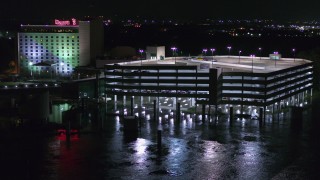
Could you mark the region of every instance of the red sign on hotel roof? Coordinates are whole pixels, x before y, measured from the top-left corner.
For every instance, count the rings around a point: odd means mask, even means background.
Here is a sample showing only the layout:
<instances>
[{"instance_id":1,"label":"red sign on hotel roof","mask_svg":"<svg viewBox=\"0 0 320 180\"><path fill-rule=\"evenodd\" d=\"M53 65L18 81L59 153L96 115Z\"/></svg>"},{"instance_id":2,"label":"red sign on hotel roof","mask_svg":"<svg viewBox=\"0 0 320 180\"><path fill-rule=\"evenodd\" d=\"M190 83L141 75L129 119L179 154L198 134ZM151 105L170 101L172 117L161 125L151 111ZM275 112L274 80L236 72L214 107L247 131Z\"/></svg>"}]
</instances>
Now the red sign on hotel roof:
<instances>
[{"instance_id":1,"label":"red sign on hotel roof","mask_svg":"<svg viewBox=\"0 0 320 180\"><path fill-rule=\"evenodd\" d=\"M54 20L54 24L60 26L71 26L69 25L73 26L76 26L77 24L77 20L74 18L70 19L72 20L60 20L56 19Z\"/></svg>"}]
</instances>

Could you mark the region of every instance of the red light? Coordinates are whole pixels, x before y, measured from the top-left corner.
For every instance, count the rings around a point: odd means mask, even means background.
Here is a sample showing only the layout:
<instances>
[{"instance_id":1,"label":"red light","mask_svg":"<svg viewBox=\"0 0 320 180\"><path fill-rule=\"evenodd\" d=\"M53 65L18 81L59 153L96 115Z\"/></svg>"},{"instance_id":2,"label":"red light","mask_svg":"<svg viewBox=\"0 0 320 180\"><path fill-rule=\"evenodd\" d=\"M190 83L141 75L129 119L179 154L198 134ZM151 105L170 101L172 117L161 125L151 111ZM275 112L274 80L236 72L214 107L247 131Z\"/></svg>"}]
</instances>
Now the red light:
<instances>
[{"instance_id":1,"label":"red light","mask_svg":"<svg viewBox=\"0 0 320 180\"><path fill-rule=\"evenodd\" d=\"M66 141L66 129L59 129L57 130L58 136L57 134L57 139L61 141ZM76 129L71 129L70 132L70 139L71 141L75 141L79 139L79 133L78 135L79 131Z\"/></svg>"}]
</instances>

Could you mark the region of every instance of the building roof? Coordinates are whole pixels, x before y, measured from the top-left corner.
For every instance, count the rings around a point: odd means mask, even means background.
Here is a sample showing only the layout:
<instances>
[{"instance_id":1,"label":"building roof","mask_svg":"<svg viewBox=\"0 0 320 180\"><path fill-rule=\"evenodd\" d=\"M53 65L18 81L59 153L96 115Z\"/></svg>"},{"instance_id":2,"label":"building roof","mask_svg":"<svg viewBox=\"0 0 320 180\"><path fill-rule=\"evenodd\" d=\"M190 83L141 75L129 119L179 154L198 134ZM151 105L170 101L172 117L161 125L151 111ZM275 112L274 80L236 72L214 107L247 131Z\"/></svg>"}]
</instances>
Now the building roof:
<instances>
[{"instance_id":1,"label":"building roof","mask_svg":"<svg viewBox=\"0 0 320 180\"><path fill-rule=\"evenodd\" d=\"M207 71L211 68L222 68L224 72L244 72L265 73L272 72L304 64L311 63L311 61L309 60L293 58L283 58L276 60L271 59L268 57L255 57L241 56L239 60L239 56L208 56L206 57L175 57L177 58L172 57L168 57L164 60L144 60L140 60L129 62L119 63L120 65L139 66L162 66L166 65L171 66L198 66L201 71Z\"/></svg>"}]
</instances>

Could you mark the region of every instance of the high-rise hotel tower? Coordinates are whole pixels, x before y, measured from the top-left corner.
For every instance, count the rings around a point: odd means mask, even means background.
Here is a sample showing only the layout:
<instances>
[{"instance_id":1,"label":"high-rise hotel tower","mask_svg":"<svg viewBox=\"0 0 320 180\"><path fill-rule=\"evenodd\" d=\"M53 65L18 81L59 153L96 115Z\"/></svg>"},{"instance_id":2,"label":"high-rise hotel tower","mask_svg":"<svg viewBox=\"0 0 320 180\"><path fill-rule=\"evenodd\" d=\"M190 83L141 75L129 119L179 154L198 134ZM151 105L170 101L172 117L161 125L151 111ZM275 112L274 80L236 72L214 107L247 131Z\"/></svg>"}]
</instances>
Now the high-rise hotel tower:
<instances>
[{"instance_id":1,"label":"high-rise hotel tower","mask_svg":"<svg viewBox=\"0 0 320 180\"><path fill-rule=\"evenodd\" d=\"M104 44L104 37L103 24L102 20L98 19L87 21L78 21L75 19L65 21L55 20L54 25L21 25L21 29L18 35L18 60L21 74L27 74L43 76L57 75L62 76L70 76L76 66L86 66L94 62L96 57L103 54Z\"/></svg>"}]
</instances>

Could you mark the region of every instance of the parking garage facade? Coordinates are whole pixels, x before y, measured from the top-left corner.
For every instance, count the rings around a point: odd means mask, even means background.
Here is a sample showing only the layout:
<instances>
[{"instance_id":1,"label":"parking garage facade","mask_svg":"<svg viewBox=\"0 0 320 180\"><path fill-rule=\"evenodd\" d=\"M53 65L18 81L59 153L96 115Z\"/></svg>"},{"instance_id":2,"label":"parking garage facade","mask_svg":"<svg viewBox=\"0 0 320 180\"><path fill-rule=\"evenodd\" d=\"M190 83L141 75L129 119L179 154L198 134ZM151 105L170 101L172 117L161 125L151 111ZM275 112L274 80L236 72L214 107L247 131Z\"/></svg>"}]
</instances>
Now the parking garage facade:
<instances>
[{"instance_id":1,"label":"parking garage facade","mask_svg":"<svg viewBox=\"0 0 320 180\"><path fill-rule=\"evenodd\" d=\"M209 68L202 69L200 65L195 64L189 65L169 64L171 65L159 64L138 65L140 64L105 65L104 74L105 72L106 89L105 94L116 102L121 96L123 101L126 101L126 97L146 97L157 100L160 109L165 107L163 102L158 98L174 99L168 108L173 110L177 109L176 104L181 103L182 110L186 110L200 105L209 115L219 111L223 113L228 113L229 107L233 107L235 114L257 114L258 108L263 108L264 112L274 112L284 107L293 106L303 106L310 103L312 93L313 65L311 61L303 60L303 63L294 65L269 71L256 71L236 70L236 63L234 67L225 67L223 68L211 65ZM144 106L147 102L140 99L140 106ZM226 69L232 68L232 71Z\"/></svg>"}]
</instances>

